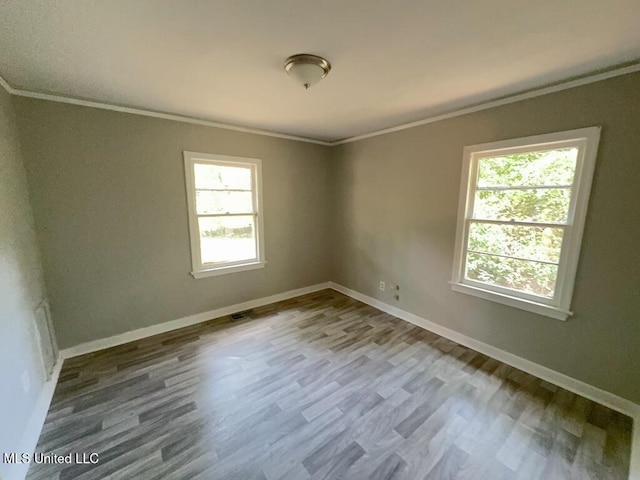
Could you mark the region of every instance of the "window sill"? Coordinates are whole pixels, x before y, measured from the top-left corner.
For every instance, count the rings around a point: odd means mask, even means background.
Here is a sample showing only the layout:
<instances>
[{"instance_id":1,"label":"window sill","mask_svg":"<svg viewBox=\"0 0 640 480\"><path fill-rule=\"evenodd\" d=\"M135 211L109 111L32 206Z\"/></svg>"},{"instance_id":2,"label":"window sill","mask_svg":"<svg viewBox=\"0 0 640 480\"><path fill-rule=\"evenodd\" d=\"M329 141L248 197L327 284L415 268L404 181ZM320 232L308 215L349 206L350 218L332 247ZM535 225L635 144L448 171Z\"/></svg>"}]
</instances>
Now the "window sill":
<instances>
[{"instance_id":1,"label":"window sill","mask_svg":"<svg viewBox=\"0 0 640 480\"><path fill-rule=\"evenodd\" d=\"M262 261L260 262L254 262L237 265L229 266L219 267L191 272L191 274L194 278L199 279L214 276L218 276L233 273L263 268L267 261Z\"/></svg>"},{"instance_id":2,"label":"window sill","mask_svg":"<svg viewBox=\"0 0 640 480\"><path fill-rule=\"evenodd\" d=\"M535 302L486 290L455 282L450 282L452 290L458 292L474 296L531 312L559 320L565 321L568 316L572 315L572 312L556 307Z\"/></svg>"}]
</instances>

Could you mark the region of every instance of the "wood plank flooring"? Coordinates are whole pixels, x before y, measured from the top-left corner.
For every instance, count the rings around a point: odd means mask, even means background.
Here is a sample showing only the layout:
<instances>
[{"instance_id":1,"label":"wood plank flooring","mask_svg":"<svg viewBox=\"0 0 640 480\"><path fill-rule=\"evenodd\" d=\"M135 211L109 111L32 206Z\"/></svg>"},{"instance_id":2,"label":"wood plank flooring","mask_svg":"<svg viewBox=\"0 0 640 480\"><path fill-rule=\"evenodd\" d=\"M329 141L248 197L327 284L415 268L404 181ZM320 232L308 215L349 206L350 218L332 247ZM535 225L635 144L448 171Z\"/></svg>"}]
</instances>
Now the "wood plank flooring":
<instances>
[{"instance_id":1,"label":"wood plank flooring","mask_svg":"<svg viewBox=\"0 0 640 480\"><path fill-rule=\"evenodd\" d=\"M372 479L443 480L626 479L628 475L632 421L625 416L335 292L327 290L254 310L249 319L233 322L227 317L65 361L37 449L40 453L99 453L98 464L32 464L28 480L105 479L205 479L238 480Z\"/></svg>"}]
</instances>

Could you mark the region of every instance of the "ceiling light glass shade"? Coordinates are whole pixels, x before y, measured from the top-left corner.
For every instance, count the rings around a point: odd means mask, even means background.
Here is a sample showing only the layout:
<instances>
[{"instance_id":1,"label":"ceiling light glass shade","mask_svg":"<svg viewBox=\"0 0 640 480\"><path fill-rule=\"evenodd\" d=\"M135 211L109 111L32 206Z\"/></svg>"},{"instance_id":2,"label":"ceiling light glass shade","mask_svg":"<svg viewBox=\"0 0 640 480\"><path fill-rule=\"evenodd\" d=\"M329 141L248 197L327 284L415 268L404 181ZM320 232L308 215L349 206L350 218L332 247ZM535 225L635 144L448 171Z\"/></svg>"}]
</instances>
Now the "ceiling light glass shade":
<instances>
[{"instance_id":1,"label":"ceiling light glass shade","mask_svg":"<svg viewBox=\"0 0 640 480\"><path fill-rule=\"evenodd\" d=\"M291 67L288 73L298 83L306 88L312 86L322 79L324 75L324 70L317 65L309 64L299 64Z\"/></svg>"},{"instance_id":2,"label":"ceiling light glass shade","mask_svg":"<svg viewBox=\"0 0 640 480\"><path fill-rule=\"evenodd\" d=\"M289 57L286 61L284 67L288 74L298 83L307 89L318 82L329 73L331 66L326 59L314 55L304 54L300 54Z\"/></svg>"}]
</instances>

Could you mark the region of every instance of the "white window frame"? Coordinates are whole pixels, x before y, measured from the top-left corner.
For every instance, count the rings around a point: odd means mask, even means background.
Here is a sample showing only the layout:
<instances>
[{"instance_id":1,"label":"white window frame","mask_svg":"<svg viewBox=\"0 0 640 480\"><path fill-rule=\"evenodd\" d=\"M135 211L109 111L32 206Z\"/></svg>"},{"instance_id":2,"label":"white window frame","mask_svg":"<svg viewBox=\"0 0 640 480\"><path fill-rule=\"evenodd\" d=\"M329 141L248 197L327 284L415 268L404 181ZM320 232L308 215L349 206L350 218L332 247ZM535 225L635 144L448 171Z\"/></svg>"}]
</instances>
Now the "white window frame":
<instances>
[{"instance_id":1,"label":"white window frame","mask_svg":"<svg viewBox=\"0 0 640 480\"><path fill-rule=\"evenodd\" d=\"M451 285L454 291L467 294L561 320L565 320L573 313L570 309L588 204L600 137L601 127L590 127L580 129L469 146L464 148L453 271ZM564 228L564 232L554 296L550 299L476 281L465 278L465 272L469 226L471 222L477 183L478 159L495 155L505 155L565 147L578 147L578 152L567 222L560 225ZM517 222L501 221L495 223L506 224L520 224Z\"/></svg>"},{"instance_id":2,"label":"white window frame","mask_svg":"<svg viewBox=\"0 0 640 480\"><path fill-rule=\"evenodd\" d=\"M196 279L255 269L263 268L266 264L264 246L264 223L262 215L262 163L259 159L183 151L184 161L189 223L192 264L191 275ZM203 264L201 257L200 235L198 219L204 215L197 215L196 203L195 172L194 168L195 164L209 164L225 166L248 167L252 169L252 184L253 202L255 209L253 213L255 224L257 258L230 262L223 262L215 264ZM221 214L215 216L225 216L231 214Z\"/></svg>"}]
</instances>

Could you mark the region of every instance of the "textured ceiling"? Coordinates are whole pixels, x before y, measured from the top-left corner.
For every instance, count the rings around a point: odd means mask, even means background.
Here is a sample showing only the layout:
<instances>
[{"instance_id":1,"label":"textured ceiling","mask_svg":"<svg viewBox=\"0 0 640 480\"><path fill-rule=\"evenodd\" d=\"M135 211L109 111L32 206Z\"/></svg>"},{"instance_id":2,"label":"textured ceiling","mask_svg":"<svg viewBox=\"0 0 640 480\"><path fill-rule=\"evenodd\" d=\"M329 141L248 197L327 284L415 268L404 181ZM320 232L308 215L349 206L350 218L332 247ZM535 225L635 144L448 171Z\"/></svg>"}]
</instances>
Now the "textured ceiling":
<instances>
[{"instance_id":1,"label":"textured ceiling","mask_svg":"<svg viewBox=\"0 0 640 480\"><path fill-rule=\"evenodd\" d=\"M363 134L640 59L639 0L464 0L317 0L237 0L229 1L109 0L0 0L0 74L15 89L42 92L182 115L218 122L330 141ZM284 74L282 64L286 56L303 52L323 55L334 64L329 76L307 92Z\"/></svg>"}]
</instances>

